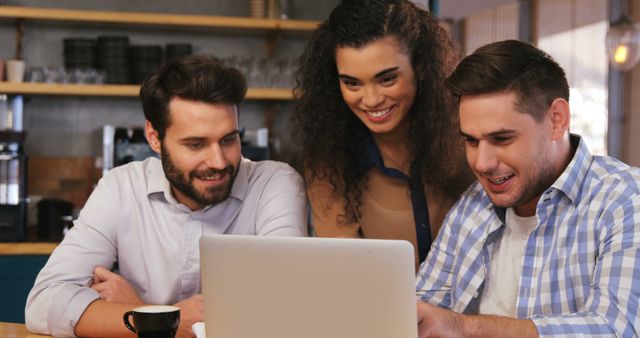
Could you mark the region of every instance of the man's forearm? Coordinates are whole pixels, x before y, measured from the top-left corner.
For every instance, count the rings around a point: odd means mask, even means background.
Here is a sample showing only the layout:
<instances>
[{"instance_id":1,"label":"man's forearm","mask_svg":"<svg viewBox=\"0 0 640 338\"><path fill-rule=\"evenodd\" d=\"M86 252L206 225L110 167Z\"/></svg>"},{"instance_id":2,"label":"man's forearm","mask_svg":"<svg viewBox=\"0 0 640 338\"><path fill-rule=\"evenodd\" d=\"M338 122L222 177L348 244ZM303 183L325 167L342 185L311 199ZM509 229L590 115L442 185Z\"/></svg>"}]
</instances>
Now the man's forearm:
<instances>
[{"instance_id":1,"label":"man's forearm","mask_svg":"<svg viewBox=\"0 0 640 338\"><path fill-rule=\"evenodd\" d=\"M539 337L536 327L531 320L519 319L505 317L486 315L463 315L462 319L464 330L464 336L469 338L476 337L493 337L497 338L502 337L535 338Z\"/></svg>"},{"instance_id":2,"label":"man's forearm","mask_svg":"<svg viewBox=\"0 0 640 338\"><path fill-rule=\"evenodd\" d=\"M534 338L539 337L536 327L531 320L523 320L505 317L486 315L466 315L458 313L426 303L421 301L417 301L418 323L419 338L442 337L486 338L503 337Z\"/></svg>"},{"instance_id":3,"label":"man's forearm","mask_svg":"<svg viewBox=\"0 0 640 338\"><path fill-rule=\"evenodd\" d=\"M96 300L88 306L80 318L75 328L75 335L81 337L129 337L134 338L137 336L126 328L123 322L123 317L124 313L136 307L140 306L140 304L127 304L113 303L102 300Z\"/></svg>"}]
</instances>

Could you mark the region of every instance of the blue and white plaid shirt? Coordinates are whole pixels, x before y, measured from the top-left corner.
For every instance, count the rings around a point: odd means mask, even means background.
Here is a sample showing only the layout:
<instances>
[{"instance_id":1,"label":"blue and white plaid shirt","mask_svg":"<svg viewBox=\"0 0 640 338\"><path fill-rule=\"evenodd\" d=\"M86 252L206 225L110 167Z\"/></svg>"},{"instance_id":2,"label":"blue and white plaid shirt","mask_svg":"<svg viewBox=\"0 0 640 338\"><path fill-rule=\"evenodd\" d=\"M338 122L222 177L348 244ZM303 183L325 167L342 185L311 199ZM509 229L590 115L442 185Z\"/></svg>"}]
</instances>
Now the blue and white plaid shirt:
<instances>
[{"instance_id":1,"label":"blue and white plaid shirt","mask_svg":"<svg viewBox=\"0 0 640 338\"><path fill-rule=\"evenodd\" d=\"M640 333L640 170L609 157L592 156L578 136L572 135L571 142L577 148L572 161L552 186L544 192L538 203L536 213L537 225L526 243L516 305L517 318L533 320L540 336L597 336L638 337ZM490 268L491 254L503 231L505 209L493 206L480 184L476 182L461 198L449 213L440 232L418 274L417 287L423 301L459 312L476 312L485 279Z\"/></svg>"}]
</instances>

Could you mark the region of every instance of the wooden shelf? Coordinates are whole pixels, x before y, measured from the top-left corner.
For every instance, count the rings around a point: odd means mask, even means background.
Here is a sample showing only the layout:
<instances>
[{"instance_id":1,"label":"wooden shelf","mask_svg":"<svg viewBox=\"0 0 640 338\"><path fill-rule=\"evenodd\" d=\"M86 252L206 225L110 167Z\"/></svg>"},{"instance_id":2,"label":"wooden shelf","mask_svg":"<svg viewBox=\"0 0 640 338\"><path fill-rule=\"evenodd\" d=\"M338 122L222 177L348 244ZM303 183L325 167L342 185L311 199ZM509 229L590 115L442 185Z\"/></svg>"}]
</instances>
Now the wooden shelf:
<instances>
[{"instance_id":1,"label":"wooden shelf","mask_svg":"<svg viewBox=\"0 0 640 338\"><path fill-rule=\"evenodd\" d=\"M91 85L69 84L30 83L20 83L0 82L0 93L7 94L43 95L66 96L64 95L97 96L137 96L139 92L139 86L133 85Z\"/></svg>"},{"instance_id":2,"label":"wooden shelf","mask_svg":"<svg viewBox=\"0 0 640 338\"><path fill-rule=\"evenodd\" d=\"M312 32L320 23L316 21L260 19L241 17L211 16L178 14L144 13L136 12L102 11L60 9L12 6L0 6L0 19L22 19L67 22L96 23L105 23L131 25L148 25L181 27L194 27L223 29L236 31L289 32ZM66 84L26 83L14 83L0 82L0 93L9 94L70 96L138 97L139 93L139 85L88 85ZM249 88L246 99L265 100L291 100L293 97L291 89Z\"/></svg>"},{"instance_id":3,"label":"wooden shelf","mask_svg":"<svg viewBox=\"0 0 640 338\"><path fill-rule=\"evenodd\" d=\"M99 96L122 97L138 97L140 88L138 85L115 85L111 84L99 85L77 84L60 84L38 83L20 83L0 82L0 93L7 94L41 95L64 96ZM249 88L245 99L264 100L291 100L293 97L291 89L251 88Z\"/></svg>"},{"instance_id":4,"label":"wooden shelf","mask_svg":"<svg viewBox=\"0 0 640 338\"><path fill-rule=\"evenodd\" d=\"M315 21L259 19L247 17L214 16L179 14L144 13L136 12L104 11L79 10L44 8L8 6L0 6L0 18L72 22L121 24L136 25L178 26L189 27L204 27L225 29L248 30L309 32L315 30L319 23Z\"/></svg>"},{"instance_id":5,"label":"wooden shelf","mask_svg":"<svg viewBox=\"0 0 640 338\"><path fill-rule=\"evenodd\" d=\"M292 89L281 89L259 88L249 88L247 92L246 99L267 100L292 100L293 98Z\"/></svg>"},{"instance_id":6,"label":"wooden shelf","mask_svg":"<svg viewBox=\"0 0 640 338\"><path fill-rule=\"evenodd\" d=\"M5 255L50 255L53 250L57 247L59 243L47 242L25 242L23 243L0 243L0 256Z\"/></svg>"}]
</instances>

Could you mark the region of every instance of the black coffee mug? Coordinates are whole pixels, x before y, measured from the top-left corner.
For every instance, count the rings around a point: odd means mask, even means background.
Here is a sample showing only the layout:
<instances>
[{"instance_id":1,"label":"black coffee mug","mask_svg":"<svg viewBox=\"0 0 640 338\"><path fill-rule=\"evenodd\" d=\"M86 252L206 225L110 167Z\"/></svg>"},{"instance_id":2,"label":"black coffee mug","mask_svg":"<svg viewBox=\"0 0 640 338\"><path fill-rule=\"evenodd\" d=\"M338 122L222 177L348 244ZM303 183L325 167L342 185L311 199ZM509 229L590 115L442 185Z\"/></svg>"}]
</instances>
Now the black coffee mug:
<instances>
[{"instance_id":1,"label":"black coffee mug","mask_svg":"<svg viewBox=\"0 0 640 338\"><path fill-rule=\"evenodd\" d=\"M137 334L139 338L174 338L179 324L180 314L180 310L178 307L162 305L148 305L135 308L125 313L123 317L124 324L128 329ZM133 316L133 326L128 319Z\"/></svg>"}]
</instances>

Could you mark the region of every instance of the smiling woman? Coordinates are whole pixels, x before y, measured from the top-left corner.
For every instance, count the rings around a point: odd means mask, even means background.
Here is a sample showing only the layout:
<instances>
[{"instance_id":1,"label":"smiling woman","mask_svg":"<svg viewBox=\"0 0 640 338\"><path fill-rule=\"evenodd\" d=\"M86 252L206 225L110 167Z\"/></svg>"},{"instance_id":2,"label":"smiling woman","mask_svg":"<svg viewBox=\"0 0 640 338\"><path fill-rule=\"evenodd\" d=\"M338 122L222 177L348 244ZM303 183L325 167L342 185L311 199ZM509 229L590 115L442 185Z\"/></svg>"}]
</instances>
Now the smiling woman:
<instances>
[{"instance_id":1,"label":"smiling woman","mask_svg":"<svg viewBox=\"0 0 640 338\"><path fill-rule=\"evenodd\" d=\"M401 138L407 134L407 125L409 121L405 118L414 102L416 91L415 75L408 55L403 51L400 43L395 36L390 35L368 44L362 48L340 47L336 49L336 64L340 81L340 89L344 100L348 107L377 138L387 137L396 133ZM406 163L398 163L402 171L409 171L402 167Z\"/></svg>"},{"instance_id":2,"label":"smiling woman","mask_svg":"<svg viewBox=\"0 0 640 338\"><path fill-rule=\"evenodd\" d=\"M443 87L444 79L456 62L452 44L446 32L431 15L408 0L345 0L333 10L328 20L319 26L303 54L297 75L299 96L294 119L303 149L303 158L314 227L317 235L326 236L404 239L414 244L417 264L424 259L448 210L471 179L464 160L452 98Z\"/></svg>"}]
</instances>

